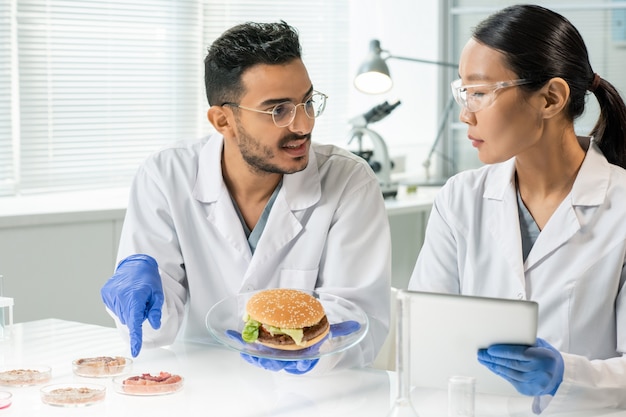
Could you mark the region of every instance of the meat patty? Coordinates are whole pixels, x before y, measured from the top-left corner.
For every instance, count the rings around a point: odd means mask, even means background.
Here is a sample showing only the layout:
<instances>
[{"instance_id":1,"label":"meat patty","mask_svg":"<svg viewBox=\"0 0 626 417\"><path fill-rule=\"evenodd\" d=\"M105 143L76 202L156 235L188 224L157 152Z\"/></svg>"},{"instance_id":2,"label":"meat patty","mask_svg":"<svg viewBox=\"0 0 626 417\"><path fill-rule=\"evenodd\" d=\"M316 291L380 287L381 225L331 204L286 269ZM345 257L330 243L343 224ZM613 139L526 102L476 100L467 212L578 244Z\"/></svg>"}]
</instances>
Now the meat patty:
<instances>
[{"instance_id":1,"label":"meat patty","mask_svg":"<svg viewBox=\"0 0 626 417\"><path fill-rule=\"evenodd\" d=\"M278 334L273 336L262 325L259 329L259 333L258 340L261 342L266 342L278 345L292 345L296 343L289 335L283 334ZM315 338L324 332L328 328L329 324L326 316L324 316L320 322L313 326L303 328L303 341L307 341Z\"/></svg>"}]
</instances>

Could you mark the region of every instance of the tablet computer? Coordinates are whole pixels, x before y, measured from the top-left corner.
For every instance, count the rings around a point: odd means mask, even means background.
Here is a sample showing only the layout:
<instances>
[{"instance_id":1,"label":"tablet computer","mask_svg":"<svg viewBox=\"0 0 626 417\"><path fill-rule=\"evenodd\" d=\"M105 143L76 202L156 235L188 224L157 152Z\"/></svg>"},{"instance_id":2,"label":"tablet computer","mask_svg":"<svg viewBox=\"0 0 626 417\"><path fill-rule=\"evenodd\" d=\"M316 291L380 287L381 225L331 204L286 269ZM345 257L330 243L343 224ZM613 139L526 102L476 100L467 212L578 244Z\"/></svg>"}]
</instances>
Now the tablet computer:
<instances>
[{"instance_id":1,"label":"tablet computer","mask_svg":"<svg viewBox=\"0 0 626 417\"><path fill-rule=\"evenodd\" d=\"M407 297L410 332L410 357L411 385L416 386L447 389L448 377L456 375L472 376L476 378L476 392L501 395L520 395L509 382L493 373L477 361L477 350L498 343L531 345L535 343L537 332L538 304L532 301L411 291L402 291L402 296Z\"/></svg>"}]
</instances>

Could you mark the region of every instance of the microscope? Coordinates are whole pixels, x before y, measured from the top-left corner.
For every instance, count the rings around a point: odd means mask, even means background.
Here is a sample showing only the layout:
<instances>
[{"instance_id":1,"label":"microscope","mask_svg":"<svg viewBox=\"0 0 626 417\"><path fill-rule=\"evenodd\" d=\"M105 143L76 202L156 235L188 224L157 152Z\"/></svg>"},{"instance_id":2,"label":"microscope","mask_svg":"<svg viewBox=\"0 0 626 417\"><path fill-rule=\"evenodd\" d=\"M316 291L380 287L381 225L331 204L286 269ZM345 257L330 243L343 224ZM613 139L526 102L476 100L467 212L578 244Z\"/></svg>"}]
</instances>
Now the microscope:
<instances>
[{"instance_id":1,"label":"microscope","mask_svg":"<svg viewBox=\"0 0 626 417\"><path fill-rule=\"evenodd\" d=\"M348 145L355 139L357 140L358 150L352 152L366 160L378 178L382 193L384 198L396 197L398 189L398 184L391 181L392 162L389 156L387 145L381 136L376 132L368 128L368 124L376 122L381 120L391 113L401 102L390 104L387 101L374 107L365 113L354 118L349 121L352 126L349 132ZM369 138L373 148L366 150L363 146L363 138L364 136Z\"/></svg>"}]
</instances>

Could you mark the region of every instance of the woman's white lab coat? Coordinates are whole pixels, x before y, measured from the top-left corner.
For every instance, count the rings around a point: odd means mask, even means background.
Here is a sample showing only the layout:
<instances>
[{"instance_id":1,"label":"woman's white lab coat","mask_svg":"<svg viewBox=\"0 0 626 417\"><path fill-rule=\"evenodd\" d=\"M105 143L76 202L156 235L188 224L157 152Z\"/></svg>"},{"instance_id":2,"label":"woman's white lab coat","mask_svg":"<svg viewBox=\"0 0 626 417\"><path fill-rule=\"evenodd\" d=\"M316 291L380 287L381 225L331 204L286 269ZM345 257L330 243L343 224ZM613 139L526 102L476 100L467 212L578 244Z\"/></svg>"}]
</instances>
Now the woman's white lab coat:
<instances>
[{"instance_id":1,"label":"woman's white lab coat","mask_svg":"<svg viewBox=\"0 0 626 417\"><path fill-rule=\"evenodd\" d=\"M525 261L523 261L514 172L514 160L462 173L450 179L437 196L427 227L425 243L420 253L408 289L496 297L536 300L539 305L539 322L538 335L559 349L564 358L565 368L563 381L549 406L551 410L578 409L586 407L626 407L626 341L626 171L608 163L595 143L589 147L587 138L581 138L588 150L572 189L545 226ZM535 408L546 402L547 398L536 399Z\"/></svg>"},{"instance_id":2,"label":"woman's white lab coat","mask_svg":"<svg viewBox=\"0 0 626 417\"><path fill-rule=\"evenodd\" d=\"M242 225L222 178L221 157L223 138L216 133L199 141L179 143L155 153L139 169L132 186L118 253L118 262L131 254L144 253L157 259L166 297L161 328L155 331L144 321L144 347L171 344L183 326L182 337L189 339L210 339L204 320L210 308L223 298L243 292L276 287L290 287L328 292L355 302L369 315L370 329L364 340L341 359L341 366L362 366L373 361L388 332L390 308L391 245L387 214L377 179L365 161L349 152L333 146L312 144L308 166L303 171L285 176L254 254L250 250Z\"/></svg>"}]
</instances>

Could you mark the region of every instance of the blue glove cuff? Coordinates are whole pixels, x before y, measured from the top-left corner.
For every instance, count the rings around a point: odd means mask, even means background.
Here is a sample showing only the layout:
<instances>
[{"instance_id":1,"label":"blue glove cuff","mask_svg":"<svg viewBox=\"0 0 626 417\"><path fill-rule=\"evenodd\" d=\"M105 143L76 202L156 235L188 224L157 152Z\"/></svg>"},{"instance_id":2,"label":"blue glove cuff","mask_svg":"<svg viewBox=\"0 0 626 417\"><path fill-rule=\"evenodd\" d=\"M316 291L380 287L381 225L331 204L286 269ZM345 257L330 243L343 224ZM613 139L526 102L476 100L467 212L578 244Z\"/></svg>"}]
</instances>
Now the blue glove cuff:
<instances>
[{"instance_id":1,"label":"blue glove cuff","mask_svg":"<svg viewBox=\"0 0 626 417\"><path fill-rule=\"evenodd\" d=\"M121 261L120 262L117 267L116 270L120 268L120 267L128 262L137 261L143 261L147 262L150 266L154 268L158 268L158 265L156 260L152 257L148 255L144 254L134 254L125 258Z\"/></svg>"},{"instance_id":2,"label":"blue glove cuff","mask_svg":"<svg viewBox=\"0 0 626 417\"><path fill-rule=\"evenodd\" d=\"M562 356L559 351L546 341L540 338L537 338L536 345L540 347L544 347L552 351L555 355L556 361L554 370L554 374L553 383L555 384L554 388L547 394L554 396L558 390L562 382L564 374L564 361Z\"/></svg>"}]
</instances>

